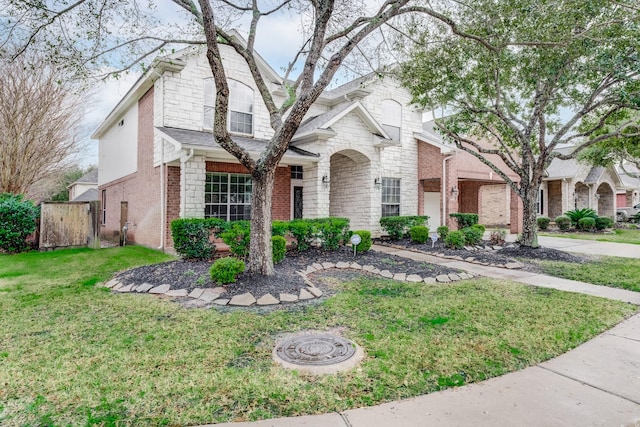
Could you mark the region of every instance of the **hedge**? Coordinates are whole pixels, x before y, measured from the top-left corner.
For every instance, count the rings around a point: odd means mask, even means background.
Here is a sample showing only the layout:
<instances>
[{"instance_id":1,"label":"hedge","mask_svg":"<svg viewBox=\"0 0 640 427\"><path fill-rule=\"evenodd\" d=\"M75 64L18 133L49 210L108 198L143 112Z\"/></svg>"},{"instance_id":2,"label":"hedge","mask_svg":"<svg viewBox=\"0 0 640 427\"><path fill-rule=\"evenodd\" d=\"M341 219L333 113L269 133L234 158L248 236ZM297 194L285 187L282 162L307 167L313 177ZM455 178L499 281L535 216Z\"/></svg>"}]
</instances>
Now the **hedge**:
<instances>
[{"instance_id":1,"label":"hedge","mask_svg":"<svg viewBox=\"0 0 640 427\"><path fill-rule=\"evenodd\" d=\"M398 240L403 238L408 232L411 227L418 226L424 226L430 217L427 216L390 216L380 218L380 225L393 240Z\"/></svg>"},{"instance_id":2,"label":"hedge","mask_svg":"<svg viewBox=\"0 0 640 427\"><path fill-rule=\"evenodd\" d=\"M30 200L25 200L23 195L15 195L8 193L2 193L0 196L0 248L10 253L15 253L23 251L28 248L26 241L27 237L36 230L36 221L39 216L39 208L34 205Z\"/></svg>"},{"instance_id":3,"label":"hedge","mask_svg":"<svg viewBox=\"0 0 640 427\"><path fill-rule=\"evenodd\" d=\"M472 213L450 213L449 216L453 218L457 221L458 229L462 229L468 227L470 227L478 223L479 218L478 214Z\"/></svg>"}]
</instances>

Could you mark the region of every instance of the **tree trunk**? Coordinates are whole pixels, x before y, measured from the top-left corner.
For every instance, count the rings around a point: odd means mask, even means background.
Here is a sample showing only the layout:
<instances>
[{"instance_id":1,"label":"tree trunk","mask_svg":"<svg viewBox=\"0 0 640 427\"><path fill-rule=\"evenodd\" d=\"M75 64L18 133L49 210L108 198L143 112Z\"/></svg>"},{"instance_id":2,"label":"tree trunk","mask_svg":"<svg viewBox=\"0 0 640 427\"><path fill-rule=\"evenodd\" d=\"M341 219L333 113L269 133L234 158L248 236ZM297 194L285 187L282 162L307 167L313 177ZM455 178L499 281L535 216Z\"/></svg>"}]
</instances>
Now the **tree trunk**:
<instances>
[{"instance_id":1,"label":"tree trunk","mask_svg":"<svg viewBox=\"0 0 640 427\"><path fill-rule=\"evenodd\" d=\"M274 269L272 255L271 229L272 219L272 214L271 210L273 190L275 181L275 166L271 171L263 171L252 174L253 184L251 210L251 222L250 245L248 268L250 272L263 275L273 275Z\"/></svg>"},{"instance_id":2,"label":"tree trunk","mask_svg":"<svg viewBox=\"0 0 640 427\"><path fill-rule=\"evenodd\" d=\"M524 246L536 248L539 247L537 229L537 200L538 188L533 189L533 185L523 189L523 230L520 239L520 243Z\"/></svg>"}]
</instances>

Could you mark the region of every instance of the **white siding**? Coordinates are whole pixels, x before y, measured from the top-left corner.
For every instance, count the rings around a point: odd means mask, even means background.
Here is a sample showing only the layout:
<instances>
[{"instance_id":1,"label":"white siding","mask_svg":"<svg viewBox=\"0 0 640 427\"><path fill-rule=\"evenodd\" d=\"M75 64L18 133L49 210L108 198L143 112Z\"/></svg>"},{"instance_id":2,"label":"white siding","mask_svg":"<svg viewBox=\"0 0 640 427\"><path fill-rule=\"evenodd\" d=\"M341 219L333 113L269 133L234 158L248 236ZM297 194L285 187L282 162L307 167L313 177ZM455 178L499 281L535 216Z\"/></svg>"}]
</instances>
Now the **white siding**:
<instances>
[{"instance_id":1,"label":"white siding","mask_svg":"<svg viewBox=\"0 0 640 427\"><path fill-rule=\"evenodd\" d=\"M121 118L121 119L102 136L99 141L99 185L101 185L136 172L137 167L138 116L138 106L136 102Z\"/></svg>"}]
</instances>

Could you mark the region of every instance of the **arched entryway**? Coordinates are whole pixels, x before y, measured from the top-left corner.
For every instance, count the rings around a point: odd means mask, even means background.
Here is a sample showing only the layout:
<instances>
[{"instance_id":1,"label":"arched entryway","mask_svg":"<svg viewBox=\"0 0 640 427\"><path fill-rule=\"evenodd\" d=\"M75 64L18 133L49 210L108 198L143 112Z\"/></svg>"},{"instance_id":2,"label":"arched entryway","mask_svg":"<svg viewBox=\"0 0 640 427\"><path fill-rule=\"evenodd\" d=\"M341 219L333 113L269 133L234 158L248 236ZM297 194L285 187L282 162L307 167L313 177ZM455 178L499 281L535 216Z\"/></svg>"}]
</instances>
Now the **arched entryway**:
<instances>
[{"instance_id":1,"label":"arched entryway","mask_svg":"<svg viewBox=\"0 0 640 427\"><path fill-rule=\"evenodd\" d=\"M371 229L371 203L374 190L374 184L371 172L371 162L365 155L355 150L350 149L337 152L330 157L330 201L329 212L331 216L350 218L350 230Z\"/></svg>"},{"instance_id":2,"label":"arched entryway","mask_svg":"<svg viewBox=\"0 0 640 427\"><path fill-rule=\"evenodd\" d=\"M615 214L614 199L614 191L608 183L603 183L598 186L595 197L596 198L595 209L598 215L599 216L612 218L613 220Z\"/></svg>"}]
</instances>

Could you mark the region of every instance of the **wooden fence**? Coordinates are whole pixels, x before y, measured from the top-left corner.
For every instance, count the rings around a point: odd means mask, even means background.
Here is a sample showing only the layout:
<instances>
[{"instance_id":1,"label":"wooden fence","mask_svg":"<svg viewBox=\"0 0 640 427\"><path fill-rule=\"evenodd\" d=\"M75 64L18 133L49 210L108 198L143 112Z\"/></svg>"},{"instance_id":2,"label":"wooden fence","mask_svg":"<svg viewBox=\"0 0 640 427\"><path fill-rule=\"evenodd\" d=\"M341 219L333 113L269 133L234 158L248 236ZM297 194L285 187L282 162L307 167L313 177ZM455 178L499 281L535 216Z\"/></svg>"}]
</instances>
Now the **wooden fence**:
<instances>
[{"instance_id":1,"label":"wooden fence","mask_svg":"<svg viewBox=\"0 0 640 427\"><path fill-rule=\"evenodd\" d=\"M39 245L40 250L63 247L88 247L100 248L99 234L100 228L99 201L89 202L42 202L41 209Z\"/></svg>"}]
</instances>

